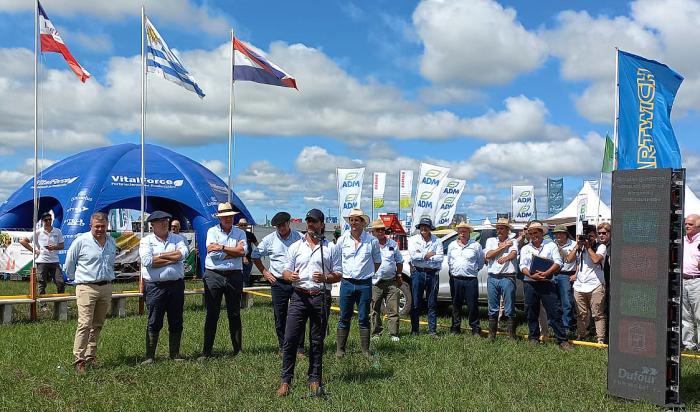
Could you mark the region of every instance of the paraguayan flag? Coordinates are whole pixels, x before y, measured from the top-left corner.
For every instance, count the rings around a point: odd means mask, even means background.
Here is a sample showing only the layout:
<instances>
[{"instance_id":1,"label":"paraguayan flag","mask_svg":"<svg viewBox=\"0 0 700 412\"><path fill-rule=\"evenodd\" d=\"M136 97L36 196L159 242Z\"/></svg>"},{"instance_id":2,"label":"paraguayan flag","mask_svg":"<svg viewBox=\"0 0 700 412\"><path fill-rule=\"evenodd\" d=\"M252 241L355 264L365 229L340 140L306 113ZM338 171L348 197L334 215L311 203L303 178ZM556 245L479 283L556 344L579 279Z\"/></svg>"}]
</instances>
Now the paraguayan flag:
<instances>
[{"instance_id":1,"label":"paraguayan flag","mask_svg":"<svg viewBox=\"0 0 700 412\"><path fill-rule=\"evenodd\" d=\"M146 58L147 62L147 71L161 75L162 77L179 85L190 91L194 92L202 99L205 95L194 79L184 67L178 58L170 49L148 18L145 19L146 26L147 48L147 54Z\"/></svg>"}]
</instances>

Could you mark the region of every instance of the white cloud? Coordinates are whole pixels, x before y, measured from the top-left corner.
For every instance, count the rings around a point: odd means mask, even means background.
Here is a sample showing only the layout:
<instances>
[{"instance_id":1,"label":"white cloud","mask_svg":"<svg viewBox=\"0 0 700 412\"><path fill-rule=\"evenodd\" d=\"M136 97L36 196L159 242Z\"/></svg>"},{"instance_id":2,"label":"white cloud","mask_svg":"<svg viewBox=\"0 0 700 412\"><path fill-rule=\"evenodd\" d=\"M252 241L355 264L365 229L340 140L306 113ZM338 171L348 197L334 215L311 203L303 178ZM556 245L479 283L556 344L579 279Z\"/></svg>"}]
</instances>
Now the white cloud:
<instances>
[{"instance_id":1,"label":"white cloud","mask_svg":"<svg viewBox=\"0 0 700 412\"><path fill-rule=\"evenodd\" d=\"M263 192L258 190L253 190L245 189L241 191L237 191L236 193L243 201L248 202L252 202L259 201L267 199L267 195Z\"/></svg>"},{"instance_id":2,"label":"white cloud","mask_svg":"<svg viewBox=\"0 0 700 412\"><path fill-rule=\"evenodd\" d=\"M417 32L424 44L424 52L421 62L421 72L423 76L437 84L458 84L470 86L498 84L506 84L521 74L535 69L543 63L547 51L546 44L534 33L527 31L517 19L515 9L505 8L496 2L489 0L423 0L413 12L413 22Z\"/></svg>"},{"instance_id":3,"label":"white cloud","mask_svg":"<svg viewBox=\"0 0 700 412\"><path fill-rule=\"evenodd\" d=\"M0 203L8 198L13 193L34 176L34 158L27 158L13 170L0 170ZM55 163L55 161L48 159L39 159L38 165L39 165L38 171L40 171Z\"/></svg>"},{"instance_id":4,"label":"white cloud","mask_svg":"<svg viewBox=\"0 0 700 412\"><path fill-rule=\"evenodd\" d=\"M222 161L218 160L203 160L199 162L208 169L214 173L218 175L221 175L227 172L227 165L225 165Z\"/></svg>"},{"instance_id":5,"label":"white cloud","mask_svg":"<svg viewBox=\"0 0 700 412\"><path fill-rule=\"evenodd\" d=\"M115 21L120 20L125 17L140 18L141 12L141 5L145 4L147 15L159 22L176 25L180 27L198 27L202 30L214 34L226 35L230 25L219 10L214 11L207 6L207 2L202 5L197 5L187 0L130 0L108 1L60 0L54 0L43 5L49 17L58 16L74 16L79 15L95 17L102 20ZM16 12L33 10L33 3L22 0L3 0L0 4L0 11ZM139 30L137 25L135 30Z\"/></svg>"}]
</instances>

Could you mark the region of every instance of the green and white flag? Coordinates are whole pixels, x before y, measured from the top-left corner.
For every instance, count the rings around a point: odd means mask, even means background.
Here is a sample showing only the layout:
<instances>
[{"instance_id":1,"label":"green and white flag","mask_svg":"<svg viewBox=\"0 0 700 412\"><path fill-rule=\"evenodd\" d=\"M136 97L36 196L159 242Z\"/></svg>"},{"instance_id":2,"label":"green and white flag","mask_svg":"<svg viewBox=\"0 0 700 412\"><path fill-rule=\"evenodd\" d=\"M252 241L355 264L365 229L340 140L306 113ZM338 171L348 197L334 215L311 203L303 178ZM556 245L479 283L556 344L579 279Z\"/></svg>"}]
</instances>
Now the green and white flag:
<instances>
[{"instance_id":1,"label":"green and white flag","mask_svg":"<svg viewBox=\"0 0 700 412\"><path fill-rule=\"evenodd\" d=\"M384 196L386 181L386 173L380 172L375 172L373 175L373 194L372 198L373 202L373 208L376 209L384 207Z\"/></svg>"},{"instance_id":2,"label":"green and white flag","mask_svg":"<svg viewBox=\"0 0 700 412\"><path fill-rule=\"evenodd\" d=\"M607 135L606 135L604 155L603 159L601 172L608 173L614 171L614 165L615 149L614 144L611 138Z\"/></svg>"}]
</instances>

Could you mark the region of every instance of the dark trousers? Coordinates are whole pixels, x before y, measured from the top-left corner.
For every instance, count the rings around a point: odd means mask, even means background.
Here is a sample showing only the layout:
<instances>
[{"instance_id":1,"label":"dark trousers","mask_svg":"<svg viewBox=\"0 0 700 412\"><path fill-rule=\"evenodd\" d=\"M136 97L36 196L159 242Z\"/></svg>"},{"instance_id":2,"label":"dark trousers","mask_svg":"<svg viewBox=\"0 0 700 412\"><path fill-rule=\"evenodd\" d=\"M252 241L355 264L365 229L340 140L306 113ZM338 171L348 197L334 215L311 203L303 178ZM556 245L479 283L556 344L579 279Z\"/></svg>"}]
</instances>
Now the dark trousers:
<instances>
[{"instance_id":1,"label":"dark trousers","mask_svg":"<svg viewBox=\"0 0 700 412\"><path fill-rule=\"evenodd\" d=\"M421 309L424 305L425 300L424 295L427 294L428 322L428 333L436 333L437 319L437 297L439 286L439 275L438 271L426 270L421 268L413 267L411 270L412 303L411 312L411 331L417 333L419 330L419 318Z\"/></svg>"},{"instance_id":2,"label":"dark trousers","mask_svg":"<svg viewBox=\"0 0 700 412\"><path fill-rule=\"evenodd\" d=\"M305 331L305 325L308 318L310 325L310 341L308 355L309 366L308 371L308 382L322 382L322 370L323 344L326 332L331 300L329 291L312 296L301 293L295 290L290 300L285 333L281 379L285 383L291 383L293 378L299 342ZM325 300L325 313L324 309L324 298Z\"/></svg>"},{"instance_id":3,"label":"dark trousers","mask_svg":"<svg viewBox=\"0 0 700 412\"><path fill-rule=\"evenodd\" d=\"M222 295L226 300L226 306L228 318L230 336L233 348L233 353L236 354L241 350L242 340L242 329L240 313L240 304L243 285L242 272L239 270L217 272L207 269L204 275L204 291L206 311L206 315L204 329L204 340L203 353L206 357L211 355L221 308Z\"/></svg>"},{"instance_id":4,"label":"dark trousers","mask_svg":"<svg viewBox=\"0 0 700 412\"><path fill-rule=\"evenodd\" d=\"M65 285L60 265L59 263L36 263L37 269L37 277L38 292L41 296L46 293L46 288L49 281L53 281L55 284L57 289L57 293L65 293Z\"/></svg>"},{"instance_id":5,"label":"dark trousers","mask_svg":"<svg viewBox=\"0 0 700 412\"><path fill-rule=\"evenodd\" d=\"M148 319L147 330L152 333L159 333L163 326L163 319L167 312L168 326L169 333L181 333L183 328L184 288L184 279L179 280L170 282L145 282L145 302L148 309Z\"/></svg>"},{"instance_id":6,"label":"dark trousers","mask_svg":"<svg viewBox=\"0 0 700 412\"><path fill-rule=\"evenodd\" d=\"M253 266L253 264L250 257L248 257L248 262L250 263L242 263L243 281L244 288L245 287L250 287L252 283L251 279L251 275Z\"/></svg>"},{"instance_id":7,"label":"dark trousers","mask_svg":"<svg viewBox=\"0 0 700 412\"><path fill-rule=\"evenodd\" d=\"M462 307L465 302L468 309L468 320L472 333L479 333L481 330L479 320L478 295L479 295L478 286L478 281L477 277L451 277L450 281L452 284L452 324L450 330L453 332L461 332L461 313Z\"/></svg>"},{"instance_id":8,"label":"dark trousers","mask_svg":"<svg viewBox=\"0 0 700 412\"><path fill-rule=\"evenodd\" d=\"M536 282L524 281L523 286L525 297L525 306L529 330L529 339L539 339L541 333L539 325L540 303L544 306L549 322L549 326L552 327L557 343L561 343L567 341L567 335L563 327L561 318L562 314L561 306L555 284L551 281L538 281Z\"/></svg>"},{"instance_id":9,"label":"dark trousers","mask_svg":"<svg viewBox=\"0 0 700 412\"><path fill-rule=\"evenodd\" d=\"M280 351L283 350L289 303L294 291L293 286L289 282L278 279L276 282L271 284L271 291L275 324L275 329L278 341ZM303 354L304 348L305 333L301 333L299 340L299 345L297 351Z\"/></svg>"},{"instance_id":10,"label":"dark trousers","mask_svg":"<svg viewBox=\"0 0 700 412\"><path fill-rule=\"evenodd\" d=\"M372 279L370 278L363 280L350 280L344 278L341 283L339 300L340 308L340 316L337 327L340 329L350 329L351 320L353 315L353 310L356 304L358 311L358 324L360 329L370 329L371 324L369 315L372 298Z\"/></svg>"}]
</instances>

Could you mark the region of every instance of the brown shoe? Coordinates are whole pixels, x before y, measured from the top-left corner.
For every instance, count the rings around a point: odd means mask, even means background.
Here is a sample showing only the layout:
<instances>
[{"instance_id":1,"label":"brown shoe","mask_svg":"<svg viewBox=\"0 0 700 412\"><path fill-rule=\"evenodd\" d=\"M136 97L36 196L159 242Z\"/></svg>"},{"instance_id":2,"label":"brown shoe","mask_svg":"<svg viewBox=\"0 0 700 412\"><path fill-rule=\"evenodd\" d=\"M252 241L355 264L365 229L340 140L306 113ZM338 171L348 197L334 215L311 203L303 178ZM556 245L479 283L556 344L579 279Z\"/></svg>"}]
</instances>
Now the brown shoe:
<instances>
[{"instance_id":1,"label":"brown shoe","mask_svg":"<svg viewBox=\"0 0 700 412\"><path fill-rule=\"evenodd\" d=\"M314 397L318 396L322 396L325 394L323 388L320 383L321 382L314 381L310 382L308 387L309 389L309 396Z\"/></svg>"},{"instance_id":2,"label":"brown shoe","mask_svg":"<svg viewBox=\"0 0 700 412\"><path fill-rule=\"evenodd\" d=\"M569 352L574 350L574 347L567 341L566 341L559 344L560 349Z\"/></svg>"},{"instance_id":3,"label":"brown shoe","mask_svg":"<svg viewBox=\"0 0 700 412\"><path fill-rule=\"evenodd\" d=\"M282 383L278 389L277 389L276 393L278 397L284 397L290 394L290 387L288 383Z\"/></svg>"},{"instance_id":4,"label":"brown shoe","mask_svg":"<svg viewBox=\"0 0 700 412\"><path fill-rule=\"evenodd\" d=\"M85 362L81 361L75 364L75 369L76 375L80 375L81 376L86 374L86 367Z\"/></svg>"}]
</instances>

